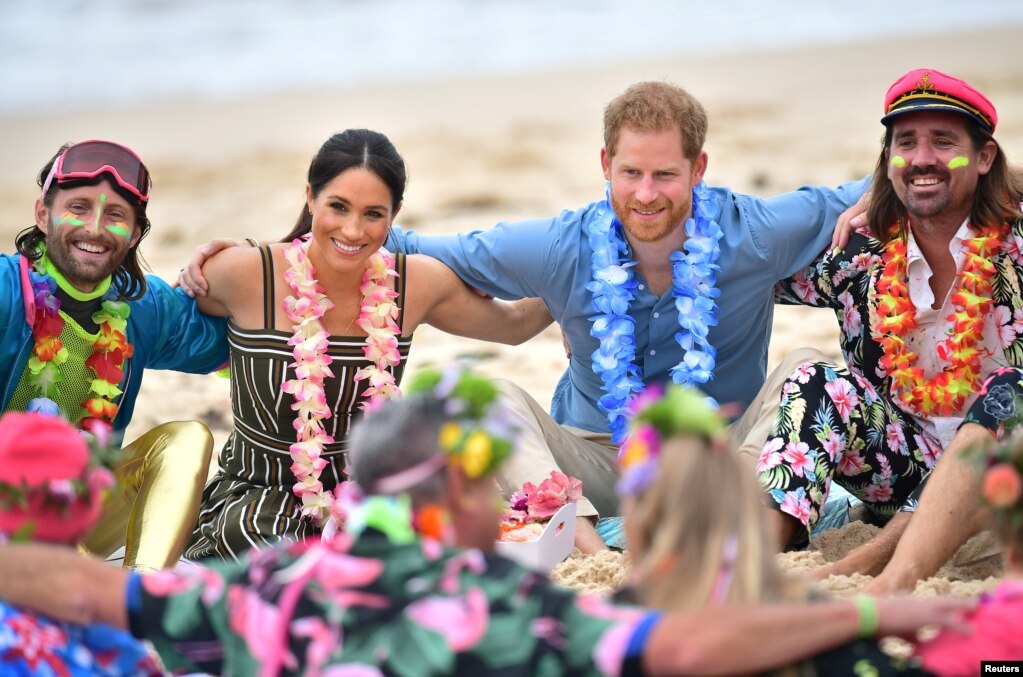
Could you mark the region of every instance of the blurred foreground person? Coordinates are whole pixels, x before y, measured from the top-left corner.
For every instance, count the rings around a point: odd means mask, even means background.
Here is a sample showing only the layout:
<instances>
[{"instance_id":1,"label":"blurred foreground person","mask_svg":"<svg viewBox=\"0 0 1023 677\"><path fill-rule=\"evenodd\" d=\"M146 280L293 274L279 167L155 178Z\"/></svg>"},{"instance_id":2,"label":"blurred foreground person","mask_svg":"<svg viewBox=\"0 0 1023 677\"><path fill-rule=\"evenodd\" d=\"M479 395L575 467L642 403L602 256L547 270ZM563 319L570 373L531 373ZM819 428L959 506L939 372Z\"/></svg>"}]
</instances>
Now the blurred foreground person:
<instances>
[{"instance_id":1,"label":"blurred foreground person","mask_svg":"<svg viewBox=\"0 0 1023 677\"><path fill-rule=\"evenodd\" d=\"M974 458L979 458L983 474L981 510L991 515L994 529L1002 543L1005 572L1004 579L996 589L982 597L980 605L966 616L967 632L945 630L918 648L918 655L922 657L926 670L945 677L977 674L981 661L1016 660L1023 658L1023 438L1017 435L1006 445L973 452Z\"/></svg>"},{"instance_id":2,"label":"blurred foreground person","mask_svg":"<svg viewBox=\"0 0 1023 677\"><path fill-rule=\"evenodd\" d=\"M386 402L356 425L351 441L353 475L365 494L349 491L343 530L328 541L309 540L252 552L240 562L224 562L173 572L131 573L48 546L0 547L0 598L78 622L108 621L152 641L166 663L174 668L230 674L475 675L497 672L510 675L733 674L761 671L846 642L868 625L885 635L911 633L925 623L942 623L965 606L961 601L892 599L866 609L850 602L786 603L771 605L734 605L668 614L614 606L593 597L577 595L491 552L498 531L500 506L493 474L514 448L516 431L504 400L492 382L464 371L425 371L412 380L407 399Z\"/></svg>"},{"instance_id":3,"label":"blurred foreground person","mask_svg":"<svg viewBox=\"0 0 1023 677\"><path fill-rule=\"evenodd\" d=\"M5 540L24 540L72 546L80 542L99 516L105 494L113 487L113 473L91 457L85 436L60 417L33 413L10 412L0 417L0 532ZM163 674L156 661L143 644L125 631L100 622L75 624L59 621L0 602L0 675L105 675L109 677Z\"/></svg>"},{"instance_id":4,"label":"blurred foreground person","mask_svg":"<svg viewBox=\"0 0 1023 677\"><path fill-rule=\"evenodd\" d=\"M762 491L730 444L725 423L700 394L684 387L670 386L663 395L653 389L636 401L630 420L630 434L622 450L620 490L630 557L630 582L620 596L652 608L693 612L730 604L773 603L822 599L776 567L774 544L764 521ZM899 665L881 651L875 639L876 600L862 595L853 600L861 613L860 637L830 648L777 673L802 675L879 675L919 673L909 666ZM790 630L799 635L801 626Z\"/></svg>"}]
</instances>

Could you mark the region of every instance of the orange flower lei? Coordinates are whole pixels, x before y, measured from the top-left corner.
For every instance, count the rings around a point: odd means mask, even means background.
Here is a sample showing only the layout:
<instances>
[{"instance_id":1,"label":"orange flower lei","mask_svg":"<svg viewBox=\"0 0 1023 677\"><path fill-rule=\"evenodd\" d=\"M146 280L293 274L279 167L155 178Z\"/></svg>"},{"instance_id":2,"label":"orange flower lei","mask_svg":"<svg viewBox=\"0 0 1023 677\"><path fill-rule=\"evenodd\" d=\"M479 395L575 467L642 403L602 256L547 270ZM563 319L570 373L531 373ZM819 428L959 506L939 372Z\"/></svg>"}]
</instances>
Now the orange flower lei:
<instances>
[{"instance_id":1,"label":"orange flower lei","mask_svg":"<svg viewBox=\"0 0 1023 677\"><path fill-rule=\"evenodd\" d=\"M925 377L922 368L915 366L919 356L909 348L905 338L907 332L917 327L915 307L910 298L906 278L906 238L896 235L888 244L882 258L883 270L877 285L880 340L884 353L880 363L893 380L892 390L898 401L924 416L948 416L960 410L967 398L978 390L982 382L980 374L983 349L977 346L982 337L985 319L993 303L991 298L995 268L991 260L1001 249L1005 226L981 228L977 236L964 241L966 259L963 269L957 276L958 286L950 296L956 310L944 319L952 324L952 334L935 347L939 357L950 364L932 378Z\"/></svg>"},{"instance_id":2,"label":"orange flower lei","mask_svg":"<svg viewBox=\"0 0 1023 677\"><path fill-rule=\"evenodd\" d=\"M100 327L93 345L93 352L85 362L97 376L90 383L90 398L81 404L85 413L77 425L87 430L95 419L112 423L119 406L112 401L122 393L118 386L124 375L123 362L133 354L133 346L128 342L125 334L130 308L127 303L105 300L92 318ZM53 398L57 392L57 382L64 380L59 368L68 358L68 352L59 338L66 323L59 311L60 302L54 293L56 283L53 278L33 275L32 285L35 299L36 313L32 331L34 342L33 353L28 362L28 382L35 388L37 397Z\"/></svg>"}]
</instances>

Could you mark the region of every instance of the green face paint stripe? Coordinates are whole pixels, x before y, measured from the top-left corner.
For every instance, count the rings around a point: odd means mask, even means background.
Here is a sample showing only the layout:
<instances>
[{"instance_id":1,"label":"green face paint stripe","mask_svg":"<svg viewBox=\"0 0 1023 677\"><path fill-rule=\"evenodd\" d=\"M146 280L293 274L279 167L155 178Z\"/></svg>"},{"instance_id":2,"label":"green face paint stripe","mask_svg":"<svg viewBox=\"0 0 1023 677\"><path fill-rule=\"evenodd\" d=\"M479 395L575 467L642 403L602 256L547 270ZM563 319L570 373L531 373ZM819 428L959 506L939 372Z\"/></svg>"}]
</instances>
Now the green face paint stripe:
<instances>
[{"instance_id":1,"label":"green face paint stripe","mask_svg":"<svg viewBox=\"0 0 1023 677\"><path fill-rule=\"evenodd\" d=\"M128 229L125 225L121 224L115 224L106 226L108 230L116 235L118 235L127 239L129 237L129 233Z\"/></svg>"},{"instance_id":2,"label":"green face paint stripe","mask_svg":"<svg viewBox=\"0 0 1023 677\"><path fill-rule=\"evenodd\" d=\"M956 169L966 167L969 165L969 158L965 156L956 156L947 163L947 167L950 169Z\"/></svg>"},{"instance_id":3,"label":"green face paint stripe","mask_svg":"<svg viewBox=\"0 0 1023 677\"><path fill-rule=\"evenodd\" d=\"M896 155L891 157L890 164L893 166L899 168L903 168L906 166L906 162L904 158L900 155Z\"/></svg>"},{"instance_id":4,"label":"green face paint stripe","mask_svg":"<svg viewBox=\"0 0 1023 677\"><path fill-rule=\"evenodd\" d=\"M104 212L105 205L106 201L106 194L102 192L99 196L99 207L96 212L96 216L95 220L94 229L97 234L100 232L100 221Z\"/></svg>"}]
</instances>

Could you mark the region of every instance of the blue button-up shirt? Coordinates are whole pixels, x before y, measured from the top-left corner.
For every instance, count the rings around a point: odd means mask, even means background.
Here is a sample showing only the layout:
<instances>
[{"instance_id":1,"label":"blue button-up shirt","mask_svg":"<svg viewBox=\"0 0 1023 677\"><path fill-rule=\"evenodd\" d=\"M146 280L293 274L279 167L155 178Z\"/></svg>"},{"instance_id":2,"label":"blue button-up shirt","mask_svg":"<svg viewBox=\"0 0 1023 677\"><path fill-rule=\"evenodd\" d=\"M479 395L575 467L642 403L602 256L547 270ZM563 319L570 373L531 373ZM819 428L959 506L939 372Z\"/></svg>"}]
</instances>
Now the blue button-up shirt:
<instances>
[{"instance_id":1,"label":"blue button-up shirt","mask_svg":"<svg viewBox=\"0 0 1023 677\"><path fill-rule=\"evenodd\" d=\"M833 188L809 187L767 199L734 193L726 188L710 188L722 207L718 222L723 232L717 285L720 290L718 325L711 328L707 340L718 350L714 378L701 388L721 403L737 403L744 409L762 386L766 375L767 349L773 317L772 289L776 282L806 267L828 246L838 216L861 196L867 185L867 179ZM565 334L572 351L569 366L560 379L552 399L551 415L557 422L596 432L609 432L606 418L596 402L603 395L600 378L593 372L591 355L599 346L591 334L592 294L585 287L591 279L591 249L586 234L586 224L597 216L597 203L551 218L499 224L492 229L446 236L424 236L394 228L388 244L402 252L427 254L442 261L470 285L503 299L540 297ZM668 371L681 361L684 352L673 336L679 331L678 318L670 288L660 296L653 294L637 271L639 289L629 311L635 322L636 362L646 383L669 381Z\"/></svg>"}]
</instances>

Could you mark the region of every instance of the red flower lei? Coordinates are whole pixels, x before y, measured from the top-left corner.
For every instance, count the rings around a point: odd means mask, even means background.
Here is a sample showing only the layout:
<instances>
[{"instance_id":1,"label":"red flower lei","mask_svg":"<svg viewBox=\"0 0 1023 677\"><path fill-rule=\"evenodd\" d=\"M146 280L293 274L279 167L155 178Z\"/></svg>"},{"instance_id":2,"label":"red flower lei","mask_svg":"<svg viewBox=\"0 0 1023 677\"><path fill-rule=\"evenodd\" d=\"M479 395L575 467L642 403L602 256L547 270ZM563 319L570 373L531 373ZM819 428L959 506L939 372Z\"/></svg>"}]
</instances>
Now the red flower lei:
<instances>
[{"instance_id":1,"label":"red flower lei","mask_svg":"<svg viewBox=\"0 0 1023 677\"><path fill-rule=\"evenodd\" d=\"M122 393L118 386L123 378L123 362L133 354L133 346L127 340L125 333L130 307L124 302L105 300L92 318L99 326L97 337L93 344L93 352L85 362L97 376L90 383L89 392L92 396L81 404L85 412L77 425L88 430L96 418L111 424L117 413L119 406L112 401ZM60 338L66 322L59 312L60 302L54 294L52 279L48 277L33 282L36 312L32 333L34 339L33 354L28 363L28 381L35 389L37 397L53 398L56 394L58 382L65 379L58 368L69 358Z\"/></svg>"},{"instance_id":2,"label":"red flower lei","mask_svg":"<svg viewBox=\"0 0 1023 677\"><path fill-rule=\"evenodd\" d=\"M893 380L892 390L898 401L924 416L949 416L960 410L967 398L978 390L982 383L980 374L983 349L977 346L982 337L985 319L993 303L991 298L995 268L991 259L1001 251L1005 226L981 228L977 236L963 242L967 257L963 269L957 276L958 285L950 296L956 310L944 319L952 324L951 336L936 345L936 352L948 365L932 378L925 377L921 368L914 366L919 356L909 348L905 338L907 332L916 327L916 309L910 298L906 278L906 238L897 235L888 244L882 258L883 268L877 287L880 340L884 353L880 363Z\"/></svg>"}]
</instances>

